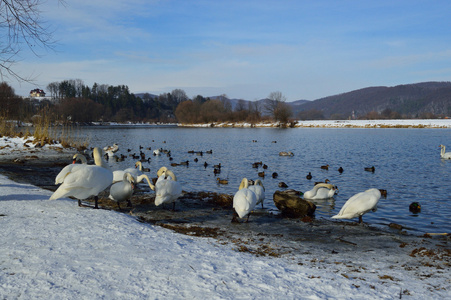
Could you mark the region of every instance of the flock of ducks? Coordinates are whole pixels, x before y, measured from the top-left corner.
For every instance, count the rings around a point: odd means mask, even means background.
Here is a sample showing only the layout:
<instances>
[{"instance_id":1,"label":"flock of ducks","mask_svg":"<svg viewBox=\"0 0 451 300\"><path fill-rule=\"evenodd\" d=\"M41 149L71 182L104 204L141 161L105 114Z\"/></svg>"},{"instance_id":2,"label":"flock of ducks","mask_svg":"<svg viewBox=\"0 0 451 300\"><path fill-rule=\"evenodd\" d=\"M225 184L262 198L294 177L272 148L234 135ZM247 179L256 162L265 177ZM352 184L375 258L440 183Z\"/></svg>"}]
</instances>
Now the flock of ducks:
<instances>
[{"instance_id":1,"label":"flock of ducks","mask_svg":"<svg viewBox=\"0 0 451 300\"><path fill-rule=\"evenodd\" d=\"M73 197L78 199L78 205L83 206L81 201L93 196L95 201L94 208L98 209L98 195L109 187L109 198L117 202L120 210L120 203L125 201L131 206L130 200L136 184L146 180L150 188L155 191L155 205L158 206L167 203L172 204L172 209L175 210L175 202L182 194L182 188L174 173L165 167L160 168L157 173L157 179L154 185L146 174L142 174L143 170L141 161L137 161L134 168L112 171L103 158L102 149L96 147L93 151L94 165L89 165L85 156L81 154L74 154L73 163L63 168L55 179L55 184L60 185L55 192L51 195L50 200L54 200L65 197ZM248 221L251 213L259 203L262 207L265 199L265 189L260 178L253 182L243 177L238 189L233 198L233 204L234 214L231 222L239 222L238 218ZM386 196L386 191L372 188L363 192L357 193L347 200L337 215L332 216L333 219L348 219L359 218L359 223L363 223L362 216L370 211L376 211L378 202L381 196ZM319 200L332 198L338 192L338 188L327 181L323 183L316 183L312 190L304 192L304 200ZM445 145L441 145L441 159L451 159L451 152L446 152ZM111 147L105 147L103 150L110 156L119 149L116 144ZM280 156L293 156L292 152L279 152ZM375 167L365 167L365 171L375 172ZM420 204L410 207L411 211L420 209ZM218 183L227 184L227 180L217 178ZM306 178L310 180L312 176L310 171ZM215 170L220 170L220 164L215 166ZM328 170L329 164L320 168ZM342 174L343 170L341 167L337 170Z\"/></svg>"}]
</instances>

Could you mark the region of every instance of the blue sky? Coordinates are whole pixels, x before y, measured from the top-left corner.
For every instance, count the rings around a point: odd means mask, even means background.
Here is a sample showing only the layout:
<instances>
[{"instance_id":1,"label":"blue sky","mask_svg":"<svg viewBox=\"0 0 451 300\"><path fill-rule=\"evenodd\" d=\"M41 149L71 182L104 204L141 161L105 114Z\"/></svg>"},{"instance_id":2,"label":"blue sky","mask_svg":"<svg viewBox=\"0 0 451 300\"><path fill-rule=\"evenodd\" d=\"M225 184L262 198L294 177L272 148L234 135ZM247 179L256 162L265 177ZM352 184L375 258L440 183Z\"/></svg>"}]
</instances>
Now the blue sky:
<instances>
[{"instance_id":1,"label":"blue sky","mask_svg":"<svg viewBox=\"0 0 451 300\"><path fill-rule=\"evenodd\" d=\"M283 1L233 1L200 1L88 0L67 1L63 6L56 0L47 0L42 7L42 17L52 29L57 42L54 52L38 48L39 58L24 48L14 69L24 76L34 76L34 85L8 80L18 95L27 95L30 90L37 87L45 89L49 83L69 79L81 79L89 87L94 83L114 85L127 85L133 93L147 92L158 94L171 91L176 88L184 89L190 98L197 95L210 96L225 94L230 98L253 100L265 98L273 91L280 91L290 101L302 99L312 100L370 86L389 86L427 81L451 81L451 1Z\"/></svg>"}]
</instances>

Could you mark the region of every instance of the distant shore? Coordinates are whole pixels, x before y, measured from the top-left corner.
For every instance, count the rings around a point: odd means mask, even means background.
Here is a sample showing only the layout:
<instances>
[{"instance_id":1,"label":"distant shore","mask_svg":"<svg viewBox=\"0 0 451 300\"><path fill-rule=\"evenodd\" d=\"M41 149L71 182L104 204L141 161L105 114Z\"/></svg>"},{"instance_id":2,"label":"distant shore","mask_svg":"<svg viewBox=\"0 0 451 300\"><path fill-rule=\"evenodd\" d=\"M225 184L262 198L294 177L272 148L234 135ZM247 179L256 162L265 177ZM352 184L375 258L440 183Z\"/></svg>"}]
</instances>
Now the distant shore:
<instances>
[{"instance_id":1,"label":"distant shore","mask_svg":"<svg viewBox=\"0 0 451 300\"><path fill-rule=\"evenodd\" d=\"M395 120L329 120L297 121L290 126L281 125L280 123L268 122L253 123L225 122L217 122L205 124L178 124L178 126L187 127L250 127L265 127L272 128L281 127L304 128L451 128L451 119L397 119Z\"/></svg>"}]
</instances>

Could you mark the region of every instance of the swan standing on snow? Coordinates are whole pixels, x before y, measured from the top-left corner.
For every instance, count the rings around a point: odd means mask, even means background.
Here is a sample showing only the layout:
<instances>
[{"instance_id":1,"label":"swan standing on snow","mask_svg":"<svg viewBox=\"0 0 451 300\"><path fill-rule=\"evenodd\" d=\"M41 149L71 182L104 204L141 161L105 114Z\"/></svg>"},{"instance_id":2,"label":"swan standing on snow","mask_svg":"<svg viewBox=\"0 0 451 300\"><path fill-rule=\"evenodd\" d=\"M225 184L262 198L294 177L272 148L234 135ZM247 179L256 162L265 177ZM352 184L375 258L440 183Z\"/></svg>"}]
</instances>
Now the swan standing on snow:
<instances>
[{"instance_id":1,"label":"swan standing on snow","mask_svg":"<svg viewBox=\"0 0 451 300\"><path fill-rule=\"evenodd\" d=\"M110 193L109 198L112 200L117 202L119 210L121 209L120 204L120 202L125 201L127 201L129 207L133 206L132 205L130 199L133 193L135 180L133 176L129 173L125 173L122 181L113 184L110 188Z\"/></svg>"},{"instance_id":2,"label":"swan standing on snow","mask_svg":"<svg viewBox=\"0 0 451 300\"><path fill-rule=\"evenodd\" d=\"M233 207L235 211L231 222L239 222L236 217L243 218L247 215L247 219L246 221L247 223L251 212L255 207L257 202L257 197L255 193L248 188L249 184L247 178L243 178L239 187L239 189L235 194L233 200Z\"/></svg>"},{"instance_id":3,"label":"swan standing on snow","mask_svg":"<svg viewBox=\"0 0 451 300\"><path fill-rule=\"evenodd\" d=\"M337 187L331 184L321 183L319 183L315 185L313 189L304 193L304 199L313 200L319 200L332 198L338 190Z\"/></svg>"},{"instance_id":4,"label":"swan standing on snow","mask_svg":"<svg viewBox=\"0 0 451 300\"><path fill-rule=\"evenodd\" d=\"M441 147L441 158L444 159L451 159L451 152L444 152L446 151L446 147L443 145L438 146Z\"/></svg>"},{"instance_id":5,"label":"swan standing on snow","mask_svg":"<svg viewBox=\"0 0 451 300\"><path fill-rule=\"evenodd\" d=\"M61 183L58 189L51 195L50 200L54 200L65 197L69 197L71 196L77 199L80 207L81 205L81 201L91 196L95 196L95 204L94 208L98 208L98 194L110 186L113 179L113 174L109 167L102 158L101 149L96 147L93 152L95 165L79 164L72 164L65 167L57 176L55 180L56 184Z\"/></svg>"},{"instance_id":6,"label":"swan standing on snow","mask_svg":"<svg viewBox=\"0 0 451 300\"><path fill-rule=\"evenodd\" d=\"M173 203L173 210L175 210L175 202L182 194L182 188L179 182L178 183L176 177L172 171L166 169L162 172L157 181L155 185L155 191L156 195L155 200L155 205L158 206L164 203Z\"/></svg>"},{"instance_id":7,"label":"swan standing on snow","mask_svg":"<svg viewBox=\"0 0 451 300\"><path fill-rule=\"evenodd\" d=\"M263 202L265 198L265 189L261 180L259 179L257 179L254 183L254 185L248 186L248 189L255 193L255 194L257 197L257 201L256 205L258 205L260 202L263 210Z\"/></svg>"},{"instance_id":8,"label":"swan standing on snow","mask_svg":"<svg viewBox=\"0 0 451 300\"><path fill-rule=\"evenodd\" d=\"M351 219L359 216L359 223L363 222L362 216L371 210L376 211L378 202L381 197L381 191L375 188L374 188L364 191L366 192L361 192L351 197L343 206L338 214L331 218L338 219Z\"/></svg>"}]
</instances>

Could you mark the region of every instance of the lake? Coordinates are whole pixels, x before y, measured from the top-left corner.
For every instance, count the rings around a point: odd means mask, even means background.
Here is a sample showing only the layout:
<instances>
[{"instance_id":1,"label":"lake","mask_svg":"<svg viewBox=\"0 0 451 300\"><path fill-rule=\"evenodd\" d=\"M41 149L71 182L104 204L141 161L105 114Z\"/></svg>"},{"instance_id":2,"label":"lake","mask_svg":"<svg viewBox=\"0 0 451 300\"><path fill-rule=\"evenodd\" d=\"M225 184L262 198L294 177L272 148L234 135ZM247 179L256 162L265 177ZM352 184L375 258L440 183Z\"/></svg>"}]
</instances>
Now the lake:
<instances>
[{"instance_id":1,"label":"lake","mask_svg":"<svg viewBox=\"0 0 451 300\"><path fill-rule=\"evenodd\" d=\"M151 160L142 164L151 169L148 177L156 177L156 171L163 166L171 168L186 191L207 191L231 194L236 192L243 177L254 180L262 179L266 192L265 208L270 212L278 213L272 199L274 191L284 189L279 187L279 182L285 182L289 188L304 192L313 188L314 182L328 180L340 189L333 199L313 201L317 206L315 214L316 219L330 219L352 195L373 187L387 190L389 196L380 199L377 212L370 212L363 216L364 222L379 227L385 227L391 223L401 224L409 232L418 234L444 232L451 232L451 205L450 196L451 162L440 159L440 144L447 145L451 151L451 129L381 129L335 128L192 128L169 126L152 126L140 127L113 126L109 127L82 127L82 137L88 137L91 146L103 147L117 142L120 146L116 155L140 154L140 149ZM108 161L113 170L132 167L136 160L130 157L121 162ZM156 156L152 155L153 150L160 148L171 150L172 162L166 155ZM422 208L420 213L415 214L408 211L411 202L419 202ZM294 153L293 157L279 156L280 151L290 151ZM261 166L253 168L253 162L261 162L269 167L265 170ZM221 163L221 173L216 175L212 167ZM229 180L227 185L217 184L217 177ZM170 163L179 163L189 161L188 166L183 165L172 167ZM375 166L375 172L368 172L363 168ZM320 166L329 164L329 170L322 170ZM203 151L203 155L194 154L189 151ZM309 180L305 177L310 171L313 177ZM276 179L270 176L275 172L279 175ZM265 178L257 175L264 170ZM343 173L338 172L339 167L344 169Z\"/></svg>"}]
</instances>

